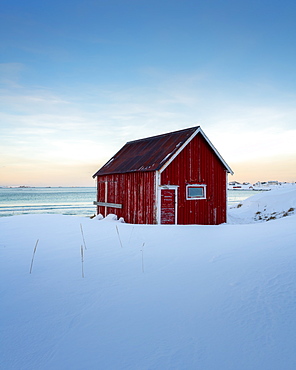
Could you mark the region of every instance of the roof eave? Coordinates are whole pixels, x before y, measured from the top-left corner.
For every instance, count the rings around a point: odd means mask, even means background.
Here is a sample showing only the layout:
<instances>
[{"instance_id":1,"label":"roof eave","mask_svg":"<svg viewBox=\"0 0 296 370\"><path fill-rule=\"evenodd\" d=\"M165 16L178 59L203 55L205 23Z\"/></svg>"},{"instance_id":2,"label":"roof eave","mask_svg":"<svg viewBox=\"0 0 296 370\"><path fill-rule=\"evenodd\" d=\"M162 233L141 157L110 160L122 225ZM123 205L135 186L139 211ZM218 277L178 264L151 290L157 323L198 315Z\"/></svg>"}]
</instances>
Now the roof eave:
<instances>
[{"instance_id":1,"label":"roof eave","mask_svg":"<svg viewBox=\"0 0 296 370\"><path fill-rule=\"evenodd\" d=\"M218 151L200 127L200 132L203 136L204 138L213 150L217 156L223 164L229 174L230 173L232 176L234 173L227 163L225 161Z\"/></svg>"},{"instance_id":2,"label":"roof eave","mask_svg":"<svg viewBox=\"0 0 296 370\"><path fill-rule=\"evenodd\" d=\"M196 135L200 133L204 138L209 145L213 150L224 166L228 173L232 175L235 173L232 170L225 161L218 151L211 142L200 127L201 126L197 126L197 128L193 133L183 144L163 165L156 169L161 173L166 169L169 165L180 153Z\"/></svg>"}]
</instances>

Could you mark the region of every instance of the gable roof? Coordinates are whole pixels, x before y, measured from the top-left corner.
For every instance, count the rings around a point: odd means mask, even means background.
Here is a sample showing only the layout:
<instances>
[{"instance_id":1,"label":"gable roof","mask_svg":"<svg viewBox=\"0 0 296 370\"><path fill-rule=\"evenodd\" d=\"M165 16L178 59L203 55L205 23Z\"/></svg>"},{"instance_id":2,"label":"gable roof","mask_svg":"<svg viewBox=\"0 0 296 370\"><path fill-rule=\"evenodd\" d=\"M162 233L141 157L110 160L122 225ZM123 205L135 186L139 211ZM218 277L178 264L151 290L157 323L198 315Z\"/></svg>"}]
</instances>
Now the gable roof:
<instances>
[{"instance_id":1,"label":"gable roof","mask_svg":"<svg viewBox=\"0 0 296 370\"><path fill-rule=\"evenodd\" d=\"M208 139L199 126L193 127L160 135L155 136L128 142L103 166L92 176L95 177L98 175L104 175L118 173L139 172L164 170L171 162L196 135L200 132L222 162L228 172L232 174L232 171Z\"/></svg>"}]
</instances>

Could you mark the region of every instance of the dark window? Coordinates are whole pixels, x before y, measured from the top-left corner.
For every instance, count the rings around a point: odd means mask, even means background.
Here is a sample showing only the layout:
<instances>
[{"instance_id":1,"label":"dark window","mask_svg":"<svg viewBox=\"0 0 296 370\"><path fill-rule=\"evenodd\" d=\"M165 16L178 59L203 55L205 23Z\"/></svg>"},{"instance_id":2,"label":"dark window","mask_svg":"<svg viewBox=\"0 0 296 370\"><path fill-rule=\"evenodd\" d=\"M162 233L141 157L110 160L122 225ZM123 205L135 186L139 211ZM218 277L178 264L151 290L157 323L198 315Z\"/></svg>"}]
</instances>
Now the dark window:
<instances>
[{"instance_id":1,"label":"dark window","mask_svg":"<svg viewBox=\"0 0 296 370\"><path fill-rule=\"evenodd\" d=\"M187 185L186 190L186 198L187 200L202 199L206 199L206 185Z\"/></svg>"}]
</instances>

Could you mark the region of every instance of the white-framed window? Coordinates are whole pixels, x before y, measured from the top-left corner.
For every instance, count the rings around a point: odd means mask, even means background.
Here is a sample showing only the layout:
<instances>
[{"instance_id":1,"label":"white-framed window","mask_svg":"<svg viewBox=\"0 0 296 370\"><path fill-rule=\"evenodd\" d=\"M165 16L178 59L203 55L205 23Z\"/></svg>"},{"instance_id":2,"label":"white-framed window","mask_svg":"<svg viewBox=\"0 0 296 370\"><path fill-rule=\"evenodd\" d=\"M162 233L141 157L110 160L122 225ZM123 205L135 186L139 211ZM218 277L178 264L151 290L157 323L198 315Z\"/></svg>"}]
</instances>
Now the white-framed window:
<instances>
[{"instance_id":1,"label":"white-framed window","mask_svg":"<svg viewBox=\"0 0 296 370\"><path fill-rule=\"evenodd\" d=\"M186 186L186 200L191 200L206 199L206 185L204 184L190 184Z\"/></svg>"}]
</instances>

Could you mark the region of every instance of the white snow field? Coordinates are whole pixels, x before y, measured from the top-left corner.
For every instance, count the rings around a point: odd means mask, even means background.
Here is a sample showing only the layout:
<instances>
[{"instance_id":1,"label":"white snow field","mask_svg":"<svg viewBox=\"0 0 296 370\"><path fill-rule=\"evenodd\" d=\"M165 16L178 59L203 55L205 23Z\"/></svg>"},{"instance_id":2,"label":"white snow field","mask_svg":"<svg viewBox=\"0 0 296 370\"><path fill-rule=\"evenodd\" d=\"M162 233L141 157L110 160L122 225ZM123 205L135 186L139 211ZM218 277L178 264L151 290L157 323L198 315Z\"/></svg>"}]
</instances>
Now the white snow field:
<instances>
[{"instance_id":1,"label":"white snow field","mask_svg":"<svg viewBox=\"0 0 296 370\"><path fill-rule=\"evenodd\" d=\"M230 210L230 224L215 226L187 226L131 225L112 220L112 215L102 220L60 215L30 215L0 218L1 283L0 368L4 370L55 370L162 369L241 370L295 370L296 366L296 214L290 210L287 216L266 222L254 222L255 212L279 213L295 207L296 193L293 187L289 193L272 191L256 195L256 208L250 201L236 210Z\"/></svg>"}]
</instances>

